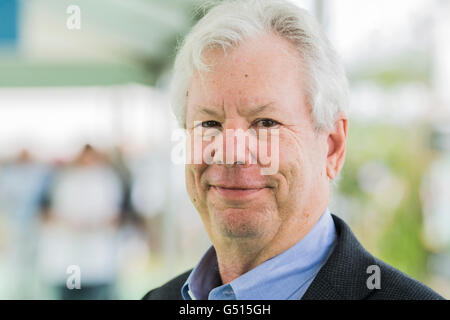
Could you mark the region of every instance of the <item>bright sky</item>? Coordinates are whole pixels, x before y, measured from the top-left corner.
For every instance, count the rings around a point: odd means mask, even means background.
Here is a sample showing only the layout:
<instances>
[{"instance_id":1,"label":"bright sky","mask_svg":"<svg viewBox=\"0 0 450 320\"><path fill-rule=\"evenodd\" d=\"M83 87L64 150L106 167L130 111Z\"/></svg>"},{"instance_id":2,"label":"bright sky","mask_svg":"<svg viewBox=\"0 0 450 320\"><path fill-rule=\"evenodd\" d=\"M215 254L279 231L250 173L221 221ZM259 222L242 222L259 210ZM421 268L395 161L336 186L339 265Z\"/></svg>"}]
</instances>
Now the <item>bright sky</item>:
<instances>
[{"instance_id":1,"label":"bright sky","mask_svg":"<svg viewBox=\"0 0 450 320\"><path fill-rule=\"evenodd\" d=\"M324 0L326 9L325 16L326 31L331 41L346 62L351 61L364 53L373 53L374 48L379 52L391 51L411 43L414 39L414 26L437 8L434 0ZM290 0L298 5L314 13L313 0Z\"/></svg>"}]
</instances>

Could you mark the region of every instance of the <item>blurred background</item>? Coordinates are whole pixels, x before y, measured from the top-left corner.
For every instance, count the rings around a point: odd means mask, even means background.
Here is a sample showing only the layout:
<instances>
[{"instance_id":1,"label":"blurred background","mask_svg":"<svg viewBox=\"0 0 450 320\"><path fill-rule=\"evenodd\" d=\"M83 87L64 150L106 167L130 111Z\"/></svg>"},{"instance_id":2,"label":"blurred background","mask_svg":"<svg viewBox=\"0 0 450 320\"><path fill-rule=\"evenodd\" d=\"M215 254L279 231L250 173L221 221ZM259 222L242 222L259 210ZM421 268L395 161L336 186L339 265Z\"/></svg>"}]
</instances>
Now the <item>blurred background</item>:
<instances>
[{"instance_id":1,"label":"blurred background","mask_svg":"<svg viewBox=\"0 0 450 320\"><path fill-rule=\"evenodd\" d=\"M176 45L203 14L197 0L0 0L0 299L139 299L150 289L195 265L210 244L199 218L185 193L183 165L171 162L171 134L177 126L169 108L168 87ZM307 9L317 17L346 64L351 86L351 108L347 160L338 185L334 191L330 209L349 223L364 246L375 255L428 285L445 297L450 298L450 142L450 4L447 0L296 0L297 4ZM67 290L66 283L73 266L80 266L82 290Z\"/></svg>"}]
</instances>

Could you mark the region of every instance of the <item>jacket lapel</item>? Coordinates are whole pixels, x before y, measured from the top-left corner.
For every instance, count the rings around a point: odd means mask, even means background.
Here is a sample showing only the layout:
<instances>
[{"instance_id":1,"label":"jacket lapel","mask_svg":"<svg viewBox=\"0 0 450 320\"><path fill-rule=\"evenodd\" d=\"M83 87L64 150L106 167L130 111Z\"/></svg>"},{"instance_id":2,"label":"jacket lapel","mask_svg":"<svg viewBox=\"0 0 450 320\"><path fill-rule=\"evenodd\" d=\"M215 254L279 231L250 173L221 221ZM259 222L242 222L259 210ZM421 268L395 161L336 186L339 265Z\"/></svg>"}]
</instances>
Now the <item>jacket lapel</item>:
<instances>
[{"instance_id":1,"label":"jacket lapel","mask_svg":"<svg viewBox=\"0 0 450 320\"><path fill-rule=\"evenodd\" d=\"M302 300L319 300L323 299L332 300L358 300L363 299L369 295L372 291L367 287L366 282L370 275L366 273L368 266L376 264L374 257L364 249L353 234L348 225L343 220L332 214L337 233L337 244L331 256L319 272L302 298Z\"/></svg>"}]
</instances>

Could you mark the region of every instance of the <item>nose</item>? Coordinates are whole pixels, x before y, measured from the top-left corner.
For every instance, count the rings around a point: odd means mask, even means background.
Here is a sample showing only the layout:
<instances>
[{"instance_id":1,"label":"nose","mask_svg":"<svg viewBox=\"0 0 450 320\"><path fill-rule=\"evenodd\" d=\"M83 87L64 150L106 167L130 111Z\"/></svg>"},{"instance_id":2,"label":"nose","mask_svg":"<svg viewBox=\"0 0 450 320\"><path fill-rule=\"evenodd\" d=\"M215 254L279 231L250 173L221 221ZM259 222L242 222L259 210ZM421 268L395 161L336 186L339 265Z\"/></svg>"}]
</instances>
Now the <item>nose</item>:
<instances>
[{"instance_id":1,"label":"nose","mask_svg":"<svg viewBox=\"0 0 450 320\"><path fill-rule=\"evenodd\" d=\"M216 137L213 159L213 162L227 167L240 166L246 167L257 163L256 153L257 147L257 142L255 134L254 134L243 126L233 126L224 126L220 136Z\"/></svg>"}]
</instances>

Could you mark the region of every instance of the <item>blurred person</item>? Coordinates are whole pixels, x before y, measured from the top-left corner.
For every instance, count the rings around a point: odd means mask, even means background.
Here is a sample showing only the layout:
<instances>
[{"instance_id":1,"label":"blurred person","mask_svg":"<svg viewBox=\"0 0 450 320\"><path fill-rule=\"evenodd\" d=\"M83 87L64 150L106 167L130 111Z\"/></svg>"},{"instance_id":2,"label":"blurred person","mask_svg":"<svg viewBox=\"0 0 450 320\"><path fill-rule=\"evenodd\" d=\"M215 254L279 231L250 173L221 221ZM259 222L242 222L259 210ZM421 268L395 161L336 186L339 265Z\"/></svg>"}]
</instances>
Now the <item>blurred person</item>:
<instances>
[{"instance_id":1,"label":"blurred person","mask_svg":"<svg viewBox=\"0 0 450 320\"><path fill-rule=\"evenodd\" d=\"M123 193L122 206L122 223L135 223L139 225L140 221L132 205L131 200L131 191L132 179L131 172L126 161L124 153L124 146L115 146L111 151L109 155L110 163L112 168L114 169L121 181Z\"/></svg>"},{"instance_id":2,"label":"blurred person","mask_svg":"<svg viewBox=\"0 0 450 320\"><path fill-rule=\"evenodd\" d=\"M163 255L162 235L164 214L167 209L168 200L167 193L167 167L165 164L167 161L158 150L151 150L149 153L138 159L133 159L131 164L132 180L130 199L132 206L142 221L141 225L144 229L148 238L148 242L150 250L150 254L156 257Z\"/></svg>"},{"instance_id":3,"label":"blurred person","mask_svg":"<svg viewBox=\"0 0 450 320\"><path fill-rule=\"evenodd\" d=\"M5 259L8 265L7 270L10 287L8 291L12 298L24 299L33 298L36 272L37 229L41 207L50 176L50 168L46 165L34 160L29 151L25 149L20 151L16 159L3 165L0 171L0 211L6 215L5 220L7 226L3 227L7 233Z\"/></svg>"},{"instance_id":4,"label":"blurred person","mask_svg":"<svg viewBox=\"0 0 450 320\"><path fill-rule=\"evenodd\" d=\"M173 77L173 105L176 116L195 144L186 146L191 152L185 170L187 191L202 220L213 245L208 249L195 268L148 292L143 299L262 299L443 299L439 295L424 285L378 259L365 250L344 221L331 213L328 207L330 187L337 178L345 159L348 120L345 112L348 92L345 72L334 51L315 20L306 12L287 1L277 0L237 0L221 2L204 16L187 36L177 55ZM267 162L252 148L245 146L245 157L240 158L233 153L238 130L245 132L252 129L249 139L257 140L258 148L264 143L279 147L271 152L270 165L279 161L277 171L266 174ZM195 157L198 145L203 156L196 164Z\"/></svg>"},{"instance_id":5,"label":"blurred person","mask_svg":"<svg viewBox=\"0 0 450 320\"><path fill-rule=\"evenodd\" d=\"M59 299L114 299L114 287L117 275L117 237L123 198L123 187L120 179L103 154L94 149L87 144L71 165L61 167L56 174L53 181L41 234L40 251L41 270L43 274L44 281L56 289ZM71 272L69 266L75 266L80 272L80 289L68 287L67 282Z\"/></svg>"}]
</instances>

